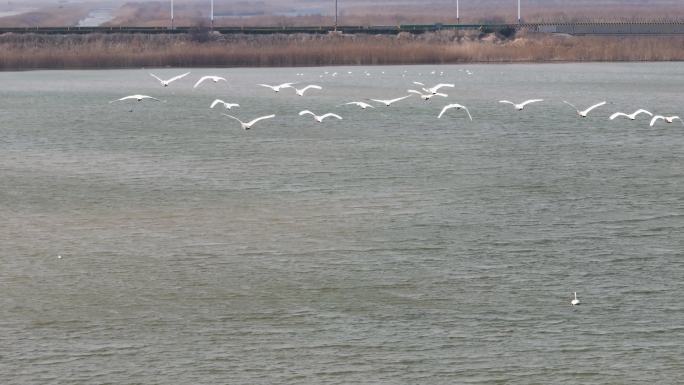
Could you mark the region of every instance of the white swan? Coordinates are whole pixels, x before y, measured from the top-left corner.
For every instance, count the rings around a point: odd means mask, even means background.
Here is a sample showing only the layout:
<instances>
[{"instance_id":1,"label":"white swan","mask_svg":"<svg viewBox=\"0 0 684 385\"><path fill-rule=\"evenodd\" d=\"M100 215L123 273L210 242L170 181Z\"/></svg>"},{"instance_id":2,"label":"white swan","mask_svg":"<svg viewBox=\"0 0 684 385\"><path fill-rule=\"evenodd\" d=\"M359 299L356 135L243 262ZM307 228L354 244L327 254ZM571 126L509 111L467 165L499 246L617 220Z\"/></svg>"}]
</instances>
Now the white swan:
<instances>
[{"instance_id":1,"label":"white swan","mask_svg":"<svg viewBox=\"0 0 684 385\"><path fill-rule=\"evenodd\" d=\"M369 100L385 104L387 106L389 106L394 103L398 101L400 101L409 97L413 95L408 95L406 96L397 98L389 100L371 99Z\"/></svg>"},{"instance_id":2,"label":"white swan","mask_svg":"<svg viewBox=\"0 0 684 385\"><path fill-rule=\"evenodd\" d=\"M322 123L323 119L327 118L328 117L333 117L342 120L342 119L343 118L336 114L332 113L327 113L323 115L319 116L308 110L304 110L298 113L301 116L305 115L309 115L313 116L314 119L320 123Z\"/></svg>"},{"instance_id":3,"label":"white swan","mask_svg":"<svg viewBox=\"0 0 684 385\"><path fill-rule=\"evenodd\" d=\"M623 116L631 120L635 120L638 115L642 113L644 113L650 116L654 115L650 112L646 110L642 109L639 109L637 110L631 114L627 114L622 112L617 112L613 114L608 119L613 120L619 116Z\"/></svg>"},{"instance_id":4,"label":"white swan","mask_svg":"<svg viewBox=\"0 0 684 385\"><path fill-rule=\"evenodd\" d=\"M150 96L137 94L136 95L132 95L123 97L119 99L108 102L111 103L124 100L135 99L139 102L145 99L155 100L156 101L160 101L161 103L161 100Z\"/></svg>"},{"instance_id":5,"label":"white swan","mask_svg":"<svg viewBox=\"0 0 684 385\"><path fill-rule=\"evenodd\" d=\"M454 84L446 83L441 83L437 85L429 88L424 88L425 91L431 93L436 94L440 88L447 87L448 87L452 88L456 86Z\"/></svg>"},{"instance_id":6,"label":"white swan","mask_svg":"<svg viewBox=\"0 0 684 385\"><path fill-rule=\"evenodd\" d=\"M276 116L274 115L270 115L259 117L251 121L245 123L236 117L223 113L221 114L224 115L233 119L239 122L244 130L248 130L249 129L256 123L261 120L273 118Z\"/></svg>"},{"instance_id":7,"label":"white swan","mask_svg":"<svg viewBox=\"0 0 684 385\"><path fill-rule=\"evenodd\" d=\"M579 298L578 300L577 295L575 291L574 293L574 298L575 299L571 300L571 305L574 306L579 305L580 303Z\"/></svg>"},{"instance_id":8,"label":"white swan","mask_svg":"<svg viewBox=\"0 0 684 385\"><path fill-rule=\"evenodd\" d=\"M540 102L544 100L542 99L531 99L523 102L519 104L506 100L500 100L499 103L511 104L512 105L518 110L522 110L523 109L525 105L532 103Z\"/></svg>"},{"instance_id":9,"label":"white swan","mask_svg":"<svg viewBox=\"0 0 684 385\"><path fill-rule=\"evenodd\" d=\"M210 108L214 108L217 104L223 104L225 108L230 110L233 107L240 107L240 105L236 103L229 103L224 101L220 99L215 99L210 106Z\"/></svg>"},{"instance_id":10,"label":"white swan","mask_svg":"<svg viewBox=\"0 0 684 385\"><path fill-rule=\"evenodd\" d=\"M159 81L162 86L167 87L169 86L169 84L186 76L190 74L190 72L186 72L186 73L176 76L167 80L162 79L152 73L150 73L150 75Z\"/></svg>"},{"instance_id":11,"label":"white swan","mask_svg":"<svg viewBox=\"0 0 684 385\"><path fill-rule=\"evenodd\" d=\"M217 76L204 76L198 80L193 87L193 88L197 88L200 84L206 80L211 80L215 83L217 83L220 81L227 81L225 78Z\"/></svg>"},{"instance_id":12,"label":"white swan","mask_svg":"<svg viewBox=\"0 0 684 385\"><path fill-rule=\"evenodd\" d=\"M454 108L458 109L456 110L462 109L466 111L468 116L472 122L472 117L468 110L465 106L455 103L453 104L445 105L438 116L438 119L441 118L444 113L448 110Z\"/></svg>"},{"instance_id":13,"label":"white swan","mask_svg":"<svg viewBox=\"0 0 684 385\"><path fill-rule=\"evenodd\" d=\"M313 89L322 90L322 87L317 85L309 85L305 87L301 89L299 89L295 88L296 94L300 96L304 96L304 92L308 90L309 89Z\"/></svg>"},{"instance_id":14,"label":"white swan","mask_svg":"<svg viewBox=\"0 0 684 385\"><path fill-rule=\"evenodd\" d=\"M417 94L424 100L427 101L433 97L436 96L444 97L448 97L448 95L443 93L430 93L424 94L419 91L411 89L406 92Z\"/></svg>"},{"instance_id":15,"label":"white swan","mask_svg":"<svg viewBox=\"0 0 684 385\"><path fill-rule=\"evenodd\" d=\"M355 105L361 107L362 109L371 108L375 108L375 107L367 103L354 101L352 102L344 103L344 105Z\"/></svg>"},{"instance_id":16,"label":"white swan","mask_svg":"<svg viewBox=\"0 0 684 385\"><path fill-rule=\"evenodd\" d=\"M290 82L292 83L285 83L278 85L274 86L265 84L258 84L259 86L266 87L271 89L275 92L277 93L278 92L282 89L285 88L293 88L292 86L297 83Z\"/></svg>"},{"instance_id":17,"label":"white swan","mask_svg":"<svg viewBox=\"0 0 684 385\"><path fill-rule=\"evenodd\" d=\"M574 105L566 101L563 101L564 103L569 105L575 109L577 113L580 117L587 117L587 114L594 109L604 105L608 102L604 101L591 106L586 109L581 111Z\"/></svg>"},{"instance_id":18,"label":"white swan","mask_svg":"<svg viewBox=\"0 0 684 385\"><path fill-rule=\"evenodd\" d=\"M684 121L678 116L668 116L656 115L655 117L654 115L650 122L650 127L653 127L656 122L661 119L665 121L667 123L673 123L674 120L680 120L684 125Z\"/></svg>"}]
</instances>

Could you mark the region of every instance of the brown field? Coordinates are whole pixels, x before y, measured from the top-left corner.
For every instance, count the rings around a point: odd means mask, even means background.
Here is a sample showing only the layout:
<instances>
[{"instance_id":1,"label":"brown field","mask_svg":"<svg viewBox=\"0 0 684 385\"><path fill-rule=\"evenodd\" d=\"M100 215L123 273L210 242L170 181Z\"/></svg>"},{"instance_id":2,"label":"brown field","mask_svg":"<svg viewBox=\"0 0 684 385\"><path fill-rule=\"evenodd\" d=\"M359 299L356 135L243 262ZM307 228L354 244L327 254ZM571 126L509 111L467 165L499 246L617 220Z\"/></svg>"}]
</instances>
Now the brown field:
<instances>
[{"instance_id":1,"label":"brown field","mask_svg":"<svg viewBox=\"0 0 684 385\"><path fill-rule=\"evenodd\" d=\"M188 35L78 35L60 36L0 34L0 69L9 70L82 68L191 67L292 66L461 63L466 62L541 62L564 61L684 61L684 37L578 37L542 35L529 35L507 40L492 35L446 31L438 33L419 35L402 34L398 36L329 36L293 35L251 36L244 35L222 36L199 33Z\"/></svg>"}]
</instances>

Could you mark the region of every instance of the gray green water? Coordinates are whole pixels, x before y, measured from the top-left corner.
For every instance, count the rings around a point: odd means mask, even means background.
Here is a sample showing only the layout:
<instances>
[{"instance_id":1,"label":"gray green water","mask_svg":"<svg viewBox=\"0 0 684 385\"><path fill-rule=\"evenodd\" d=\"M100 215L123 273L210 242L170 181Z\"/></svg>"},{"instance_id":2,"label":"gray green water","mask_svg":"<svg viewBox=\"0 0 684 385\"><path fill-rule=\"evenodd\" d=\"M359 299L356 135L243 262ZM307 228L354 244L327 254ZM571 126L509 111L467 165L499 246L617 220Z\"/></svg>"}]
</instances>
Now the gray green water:
<instances>
[{"instance_id":1,"label":"gray green water","mask_svg":"<svg viewBox=\"0 0 684 385\"><path fill-rule=\"evenodd\" d=\"M144 70L0 72L0 384L16 384L648 384L681 384L684 370L684 126L678 123L648 128L648 119L607 121L611 112L644 108L660 113L684 114L684 71L681 63L647 64L590 64L261 69L194 69L189 77L162 89ZM446 100L421 101L414 97L389 107L366 111L338 104L361 98L400 97L413 81L457 83L447 99L470 107L474 122L454 110L439 121L436 116ZM245 132L207 105L216 97L243 105L232 112L246 120L272 112L278 116ZM289 81L320 83L325 89L299 98L289 89L277 94L254 84ZM108 104L112 100L136 92L164 98L166 103ZM581 120L562 100L588 105L605 99L611 102ZM534 97L547 99L518 113L495 102L501 98L521 100ZM304 107L318 113L336 111L345 119L320 123L296 115ZM192 83L204 74L226 75L230 85L208 84L193 92ZM575 290L583 304L577 307L568 305ZM154 72L171 76L183 71L165 69Z\"/></svg>"}]
</instances>

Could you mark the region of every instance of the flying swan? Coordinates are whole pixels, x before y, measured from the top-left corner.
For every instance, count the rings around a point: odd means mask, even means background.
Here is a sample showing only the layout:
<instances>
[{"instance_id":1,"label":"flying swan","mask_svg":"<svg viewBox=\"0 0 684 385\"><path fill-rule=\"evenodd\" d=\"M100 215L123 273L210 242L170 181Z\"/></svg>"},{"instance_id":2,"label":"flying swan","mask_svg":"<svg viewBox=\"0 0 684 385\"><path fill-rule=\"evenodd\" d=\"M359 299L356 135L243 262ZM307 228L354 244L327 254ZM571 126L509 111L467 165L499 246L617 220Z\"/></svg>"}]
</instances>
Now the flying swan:
<instances>
[{"instance_id":1,"label":"flying swan","mask_svg":"<svg viewBox=\"0 0 684 385\"><path fill-rule=\"evenodd\" d=\"M363 109L370 108L376 108L371 105L367 103L363 102L354 101L352 102L344 103L344 105L354 105L358 106Z\"/></svg>"},{"instance_id":2,"label":"flying swan","mask_svg":"<svg viewBox=\"0 0 684 385\"><path fill-rule=\"evenodd\" d=\"M380 103L382 103L386 105L387 106L389 106L394 103L398 101L400 101L409 97L413 95L408 95L406 96L397 98L389 100L371 99L370 100Z\"/></svg>"},{"instance_id":3,"label":"flying swan","mask_svg":"<svg viewBox=\"0 0 684 385\"><path fill-rule=\"evenodd\" d=\"M444 97L448 97L448 95L443 93L430 93L424 94L419 91L411 89L407 91L407 92L419 95L423 100L427 101L433 97L436 96Z\"/></svg>"},{"instance_id":4,"label":"flying swan","mask_svg":"<svg viewBox=\"0 0 684 385\"><path fill-rule=\"evenodd\" d=\"M342 119L343 118L336 114L332 113L327 113L323 115L319 116L308 110L304 110L300 112L299 111L299 116L307 115L311 115L314 119L320 123L322 123L323 119L327 118L328 117L333 117L342 120Z\"/></svg>"},{"instance_id":5,"label":"flying swan","mask_svg":"<svg viewBox=\"0 0 684 385\"><path fill-rule=\"evenodd\" d=\"M322 87L317 85L309 85L305 87L301 89L299 89L295 88L296 94L300 96L304 96L304 92L308 90L309 89L313 89L322 90Z\"/></svg>"},{"instance_id":6,"label":"flying swan","mask_svg":"<svg viewBox=\"0 0 684 385\"><path fill-rule=\"evenodd\" d=\"M654 115L650 112L646 110L642 109L637 110L631 114L627 114L622 112L617 112L613 114L609 117L610 120L614 120L616 118L620 116L623 116L631 120L635 120L638 115L642 113L644 113L650 116Z\"/></svg>"},{"instance_id":7,"label":"flying swan","mask_svg":"<svg viewBox=\"0 0 684 385\"><path fill-rule=\"evenodd\" d=\"M294 88L291 86L297 83L285 83L278 85L274 86L265 84L258 84L259 86L266 87L271 89L275 92L277 93L278 92L282 89L285 88Z\"/></svg>"},{"instance_id":8,"label":"flying swan","mask_svg":"<svg viewBox=\"0 0 684 385\"><path fill-rule=\"evenodd\" d=\"M135 99L139 102L145 99L155 100L156 101L160 101L161 103L161 100L150 96L137 94L136 95L132 95L123 97L122 98L111 101L108 103L113 103L119 101L127 100L131 99Z\"/></svg>"},{"instance_id":9,"label":"flying swan","mask_svg":"<svg viewBox=\"0 0 684 385\"><path fill-rule=\"evenodd\" d=\"M665 121L667 123L674 123L672 122L676 119L681 121L684 125L684 121L678 116L670 116L654 115L650 122L650 127L653 127L656 122L661 119Z\"/></svg>"},{"instance_id":10,"label":"flying swan","mask_svg":"<svg viewBox=\"0 0 684 385\"><path fill-rule=\"evenodd\" d=\"M167 87L169 86L169 84L186 76L190 74L190 72L186 72L186 73L176 76L167 80L162 79L152 73L150 73L150 75L159 81L162 86Z\"/></svg>"},{"instance_id":11,"label":"flying swan","mask_svg":"<svg viewBox=\"0 0 684 385\"><path fill-rule=\"evenodd\" d=\"M532 103L539 102L543 101L543 99L532 99L523 102L519 104L506 100L500 100L499 103L504 103L513 105L516 110L521 110L523 109L525 105Z\"/></svg>"},{"instance_id":12,"label":"flying swan","mask_svg":"<svg viewBox=\"0 0 684 385\"><path fill-rule=\"evenodd\" d=\"M456 86L453 84L445 83L441 83L437 85L429 88L423 88L424 91L431 93L436 94L440 88L447 87L448 87L452 88Z\"/></svg>"},{"instance_id":13,"label":"flying swan","mask_svg":"<svg viewBox=\"0 0 684 385\"><path fill-rule=\"evenodd\" d=\"M236 103L229 103L219 99L215 99L210 106L210 108L214 108L217 104L223 104L225 108L230 110L233 107L240 107L240 105Z\"/></svg>"},{"instance_id":14,"label":"flying swan","mask_svg":"<svg viewBox=\"0 0 684 385\"><path fill-rule=\"evenodd\" d=\"M202 83L206 80L211 80L215 83L217 83L220 81L227 81L225 78L217 76L204 76L198 80L193 87L193 89L196 88Z\"/></svg>"},{"instance_id":15,"label":"flying swan","mask_svg":"<svg viewBox=\"0 0 684 385\"><path fill-rule=\"evenodd\" d=\"M462 109L466 111L467 114L471 121L472 121L472 117L468 110L465 106L458 104L454 103L454 104L445 105L438 116L438 119L441 118L444 113L450 109L454 108L458 110Z\"/></svg>"},{"instance_id":16,"label":"flying swan","mask_svg":"<svg viewBox=\"0 0 684 385\"><path fill-rule=\"evenodd\" d=\"M223 113L222 114L239 122L244 130L248 130L249 129L256 123L261 120L273 118L276 116L274 115L270 115L259 117L251 121L245 123L236 117Z\"/></svg>"},{"instance_id":17,"label":"flying swan","mask_svg":"<svg viewBox=\"0 0 684 385\"><path fill-rule=\"evenodd\" d=\"M566 101L563 101L564 103L569 105L575 109L577 113L580 117L587 117L587 114L594 109L604 105L608 102L604 101L591 106L586 109L581 111L574 105Z\"/></svg>"}]
</instances>

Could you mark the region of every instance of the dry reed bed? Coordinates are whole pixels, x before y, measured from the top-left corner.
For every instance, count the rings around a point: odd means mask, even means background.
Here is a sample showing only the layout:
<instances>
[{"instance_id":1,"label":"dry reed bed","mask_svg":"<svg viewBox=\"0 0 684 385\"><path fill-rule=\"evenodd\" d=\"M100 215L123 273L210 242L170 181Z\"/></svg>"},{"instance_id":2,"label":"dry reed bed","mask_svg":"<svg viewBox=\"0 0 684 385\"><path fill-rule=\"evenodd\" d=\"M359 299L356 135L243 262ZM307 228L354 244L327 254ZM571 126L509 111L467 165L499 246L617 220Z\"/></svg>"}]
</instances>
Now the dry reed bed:
<instances>
[{"instance_id":1,"label":"dry reed bed","mask_svg":"<svg viewBox=\"0 0 684 385\"><path fill-rule=\"evenodd\" d=\"M400 64L429 64L478 62L614 61L684 61L684 37L563 37L544 35L532 35L511 40L503 40L490 36L463 35L457 32L416 36L321 36L297 35L251 36L161 35L92 35L76 36L14 35L0 35L0 66L1 70L161 67L241 67Z\"/></svg>"}]
</instances>

